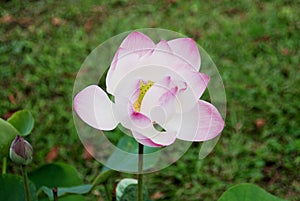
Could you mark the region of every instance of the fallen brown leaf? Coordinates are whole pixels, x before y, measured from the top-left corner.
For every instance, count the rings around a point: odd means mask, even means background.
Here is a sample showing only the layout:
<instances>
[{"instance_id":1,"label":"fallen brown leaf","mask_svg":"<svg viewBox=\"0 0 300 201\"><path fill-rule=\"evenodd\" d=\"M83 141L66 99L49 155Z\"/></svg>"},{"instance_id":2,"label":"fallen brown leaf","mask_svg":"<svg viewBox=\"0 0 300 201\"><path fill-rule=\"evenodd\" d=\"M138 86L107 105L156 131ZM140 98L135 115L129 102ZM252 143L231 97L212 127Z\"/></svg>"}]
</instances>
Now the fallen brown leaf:
<instances>
[{"instance_id":1,"label":"fallen brown leaf","mask_svg":"<svg viewBox=\"0 0 300 201\"><path fill-rule=\"evenodd\" d=\"M55 26L59 26L62 25L63 21L62 19L57 17L53 17L51 22L53 22L51 23Z\"/></svg>"},{"instance_id":2,"label":"fallen brown leaf","mask_svg":"<svg viewBox=\"0 0 300 201\"><path fill-rule=\"evenodd\" d=\"M51 162L55 160L58 156L59 151L59 147L57 146L52 147L51 149L47 155L45 160L47 161L45 162Z\"/></svg>"},{"instance_id":3,"label":"fallen brown leaf","mask_svg":"<svg viewBox=\"0 0 300 201\"><path fill-rule=\"evenodd\" d=\"M93 25L93 21L94 20L90 19L85 23L85 31L88 32L92 29Z\"/></svg>"},{"instance_id":4,"label":"fallen brown leaf","mask_svg":"<svg viewBox=\"0 0 300 201\"><path fill-rule=\"evenodd\" d=\"M2 116L4 120L6 120L10 118L15 111L9 111Z\"/></svg>"},{"instance_id":5,"label":"fallen brown leaf","mask_svg":"<svg viewBox=\"0 0 300 201\"><path fill-rule=\"evenodd\" d=\"M8 97L9 101L13 104L16 104L16 99L14 95L13 94L9 94Z\"/></svg>"},{"instance_id":6,"label":"fallen brown leaf","mask_svg":"<svg viewBox=\"0 0 300 201\"><path fill-rule=\"evenodd\" d=\"M260 118L259 118L255 120L255 124L257 128L262 128L265 124L266 123L264 119Z\"/></svg>"},{"instance_id":7,"label":"fallen brown leaf","mask_svg":"<svg viewBox=\"0 0 300 201\"><path fill-rule=\"evenodd\" d=\"M30 18L20 18L16 20L16 23L20 25L20 26L27 27L31 25L32 23L33 25L33 20Z\"/></svg>"},{"instance_id":8,"label":"fallen brown leaf","mask_svg":"<svg viewBox=\"0 0 300 201\"><path fill-rule=\"evenodd\" d=\"M290 52L289 48L283 48L282 53L282 55L287 56L291 53Z\"/></svg>"},{"instance_id":9,"label":"fallen brown leaf","mask_svg":"<svg viewBox=\"0 0 300 201\"><path fill-rule=\"evenodd\" d=\"M254 41L255 43L264 42L265 42L269 41L271 37L267 35L263 35L265 36L257 37Z\"/></svg>"},{"instance_id":10,"label":"fallen brown leaf","mask_svg":"<svg viewBox=\"0 0 300 201\"><path fill-rule=\"evenodd\" d=\"M152 196L151 194L151 199L156 200L162 198L164 195L162 192L159 191L155 192Z\"/></svg>"},{"instance_id":11,"label":"fallen brown leaf","mask_svg":"<svg viewBox=\"0 0 300 201\"><path fill-rule=\"evenodd\" d=\"M12 15L8 14L9 15L6 15L0 18L0 25L3 24L10 24L13 20L13 19Z\"/></svg>"}]
</instances>

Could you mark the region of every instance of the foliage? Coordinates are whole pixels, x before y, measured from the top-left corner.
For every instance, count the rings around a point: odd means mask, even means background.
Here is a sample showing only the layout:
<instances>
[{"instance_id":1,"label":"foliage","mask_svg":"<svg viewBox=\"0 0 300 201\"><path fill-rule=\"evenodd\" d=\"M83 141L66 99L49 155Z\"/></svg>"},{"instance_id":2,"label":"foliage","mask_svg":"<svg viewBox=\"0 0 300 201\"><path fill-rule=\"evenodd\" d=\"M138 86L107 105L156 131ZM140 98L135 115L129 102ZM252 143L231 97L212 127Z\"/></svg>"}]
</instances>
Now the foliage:
<instances>
[{"instance_id":1,"label":"foliage","mask_svg":"<svg viewBox=\"0 0 300 201\"><path fill-rule=\"evenodd\" d=\"M13 140L18 134L18 132L12 125L0 118L0 128L1 126L0 135L1 139L0 144L0 158L7 157L8 157L9 152L9 148L11 143Z\"/></svg>"},{"instance_id":2,"label":"foliage","mask_svg":"<svg viewBox=\"0 0 300 201\"><path fill-rule=\"evenodd\" d=\"M14 113L7 121L17 129L21 135L25 136L29 134L32 130L34 126L34 119L31 113L32 112L30 112L26 110L22 110Z\"/></svg>"},{"instance_id":3,"label":"foliage","mask_svg":"<svg viewBox=\"0 0 300 201\"><path fill-rule=\"evenodd\" d=\"M4 175L0 175L0 186L1 186L0 190L1 200L5 200L16 201L25 200L25 193L24 189L23 180L21 176L11 175L8 174ZM36 190L35 185L31 182L29 183L30 187L30 192L32 201L37 201Z\"/></svg>"},{"instance_id":4,"label":"foliage","mask_svg":"<svg viewBox=\"0 0 300 201\"><path fill-rule=\"evenodd\" d=\"M285 200L276 197L268 193L262 189L255 185L246 183L244 184L239 184L232 187L222 194L222 196L217 200L220 201L251 201L255 200L272 201L283 201Z\"/></svg>"}]
</instances>

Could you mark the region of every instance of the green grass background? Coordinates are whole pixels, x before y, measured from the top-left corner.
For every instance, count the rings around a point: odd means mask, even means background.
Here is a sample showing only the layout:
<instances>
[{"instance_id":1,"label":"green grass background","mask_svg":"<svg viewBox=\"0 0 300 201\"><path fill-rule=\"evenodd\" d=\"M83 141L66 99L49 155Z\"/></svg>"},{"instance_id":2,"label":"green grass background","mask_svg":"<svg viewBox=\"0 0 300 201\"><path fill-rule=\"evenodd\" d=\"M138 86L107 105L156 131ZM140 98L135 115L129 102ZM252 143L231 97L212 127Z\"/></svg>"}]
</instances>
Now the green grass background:
<instances>
[{"instance_id":1,"label":"green grass background","mask_svg":"<svg viewBox=\"0 0 300 201\"><path fill-rule=\"evenodd\" d=\"M32 143L35 153L32 169L45 162L45 157L53 146L60 146L57 161L63 161L74 165L85 182L89 182L102 166L96 161L87 161L82 158L83 147L76 133L72 117L72 89L75 76L86 56L102 42L119 33L135 29L148 27L169 29L186 35L195 39L211 56L219 70L225 85L228 102L228 112L224 132L212 154L203 160L198 160L199 144L195 143L181 159L171 166L159 172L146 175L145 180L151 195L161 191L161 200L206 200L216 200L224 190L237 183L250 182L257 184L275 195L291 200L300 200L300 178L299 174L300 158L300 52L300 2L291 0L237 1L222 0L210 1L182 1L178 0L152 1L145 2L128 0L82 1L77 0L59 1L0 1L0 116L4 118L7 113L24 108L31 110L36 120L35 128L28 140ZM262 119L266 122L260 129L256 124L257 119ZM53 18L59 18L60 25L53 25ZM97 195L89 195L89 200L96 200Z\"/></svg>"}]
</instances>

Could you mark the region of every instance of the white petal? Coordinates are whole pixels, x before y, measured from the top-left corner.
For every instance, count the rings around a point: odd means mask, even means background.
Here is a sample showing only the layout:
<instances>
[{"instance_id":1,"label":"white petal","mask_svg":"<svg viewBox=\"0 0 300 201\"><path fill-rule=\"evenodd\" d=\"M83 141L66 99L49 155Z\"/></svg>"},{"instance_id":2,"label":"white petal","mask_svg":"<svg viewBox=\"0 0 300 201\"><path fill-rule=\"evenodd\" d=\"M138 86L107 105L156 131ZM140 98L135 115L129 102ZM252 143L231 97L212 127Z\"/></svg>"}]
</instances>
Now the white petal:
<instances>
[{"instance_id":1,"label":"white petal","mask_svg":"<svg viewBox=\"0 0 300 201\"><path fill-rule=\"evenodd\" d=\"M197 105L191 111L180 114L175 115L173 119L170 120L167 125L167 129L176 129L178 132L177 138L188 141L206 141L216 137L221 132L224 127L224 122L220 114L216 108L211 104L205 101L199 100Z\"/></svg>"},{"instance_id":2,"label":"white petal","mask_svg":"<svg viewBox=\"0 0 300 201\"><path fill-rule=\"evenodd\" d=\"M117 107L115 107L118 119L123 126L128 129L132 131L132 133L136 133L141 134L139 135L143 137L137 137L138 135L135 136L140 139L137 139L137 141L147 143L145 141L149 140L154 143L162 146L166 146L172 144L176 139L176 132L172 130L163 132L159 131L154 128L152 120L144 114L137 112L134 111L131 104L129 100L126 100L126 98L123 98L117 97L115 105Z\"/></svg>"},{"instance_id":3,"label":"white petal","mask_svg":"<svg viewBox=\"0 0 300 201\"><path fill-rule=\"evenodd\" d=\"M150 117L152 121L157 123L161 126L164 127L165 124L171 116L175 113L176 107L177 102L176 97L178 91L178 87L177 86L173 86L165 80L170 80L170 78L166 77L162 82L158 82L153 85L146 93L143 99L141 106L141 113L145 114Z\"/></svg>"},{"instance_id":4,"label":"white petal","mask_svg":"<svg viewBox=\"0 0 300 201\"><path fill-rule=\"evenodd\" d=\"M97 129L104 130L111 130L115 128L118 124L113 113L113 105L105 92L99 87L95 85L92 85L87 87L81 91L75 96L74 101L74 109L78 115L84 122L93 127Z\"/></svg>"},{"instance_id":5,"label":"white petal","mask_svg":"<svg viewBox=\"0 0 300 201\"><path fill-rule=\"evenodd\" d=\"M115 90L116 88L124 78L125 76L126 78L127 74L134 70L136 67L138 62L138 58L139 58L137 54L131 53L133 54L129 54L125 55L122 57L115 60L115 58L113 61L110 68L109 69L107 74L106 81L107 92L113 95L115 95ZM119 51L124 51L121 49L119 49ZM118 51L116 54L120 54Z\"/></svg>"},{"instance_id":6,"label":"white petal","mask_svg":"<svg viewBox=\"0 0 300 201\"><path fill-rule=\"evenodd\" d=\"M200 54L197 45L193 39L189 38L179 38L169 41L168 42L168 43L175 55L176 55L182 58L188 63L197 71L199 71L201 62L200 58Z\"/></svg>"},{"instance_id":7,"label":"white petal","mask_svg":"<svg viewBox=\"0 0 300 201\"><path fill-rule=\"evenodd\" d=\"M131 33L125 38L120 46L120 47L125 49L126 51L131 53L134 52L140 56L141 56L147 52L148 50L153 49L155 45L153 41L147 36L142 33L135 31Z\"/></svg>"},{"instance_id":8,"label":"white petal","mask_svg":"<svg viewBox=\"0 0 300 201\"><path fill-rule=\"evenodd\" d=\"M163 146L161 144L157 144L152 141L151 139L147 138L146 137L142 135L137 132L133 131L132 133L134 138L140 143L146 146L153 147L159 147Z\"/></svg>"}]
</instances>

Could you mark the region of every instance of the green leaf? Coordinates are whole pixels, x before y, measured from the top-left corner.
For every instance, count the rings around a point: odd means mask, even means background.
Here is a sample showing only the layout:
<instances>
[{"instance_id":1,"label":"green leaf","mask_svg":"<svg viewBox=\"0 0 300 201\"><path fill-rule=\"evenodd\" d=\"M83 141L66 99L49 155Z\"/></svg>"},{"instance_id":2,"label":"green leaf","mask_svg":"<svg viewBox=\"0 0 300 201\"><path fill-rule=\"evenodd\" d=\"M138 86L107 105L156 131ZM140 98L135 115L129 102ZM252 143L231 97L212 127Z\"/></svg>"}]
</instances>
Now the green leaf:
<instances>
[{"instance_id":1,"label":"green leaf","mask_svg":"<svg viewBox=\"0 0 300 201\"><path fill-rule=\"evenodd\" d=\"M19 176L8 174L4 174L6 175L0 175L0 196L1 200L14 201L19 201L26 200L26 197L24 187L23 178ZM36 187L35 186L32 182L29 181L30 193L31 201L37 201L36 191Z\"/></svg>"},{"instance_id":2,"label":"green leaf","mask_svg":"<svg viewBox=\"0 0 300 201\"><path fill-rule=\"evenodd\" d=\"M68 195L66 196L61 197L57 200L62 201L86 201L85 197L81 195ZM46 197L47 198L39 199L39 201L50 201L50 199Z\"/></svg>"},{"instance_id":3,"label":"green leaf","mask_svg":"<svg viewBox=\"0 0 300 201\"><path fill-rule=\"evenodd\" d=\"M52 189L54 187L70 187L75 186L82 185L82 181L79 177L77 172L75 168L67 164L63 163L53 163L51 164L47 164L40 167L36 170L33 171L28 174L29 179L34 182L37 188L38 189L40 189L43 185Z\"/></svg>"},{"instance_id":4,"label":"green leaf","mask_svg":"<svg viewBox=\"0 0 300 201\"><path fill-rule=\"evenodd\" d=\"M138 154L138 143L134 138L127 135L124 135L119 141L117 145L118 149L115 150L109 158L107 162L108 166L118 167L121 169L128 169L128 167L132 167L131 169L137 168ZM151 160L145 160L145 157L144 160L144 169L146 169L150 168L154 165L155 165L158 160L158 157L154 157L156 158L151 158ZM161 149L160 148L144 146L144 154L149 154L157 151ZM102 168L102 172L106 172L105 171L110 168L106 167ZM127 152L128 153L133 153L130 155L128 154L129 155L123 154Z\"/></svg>"},{"instance_id":5,"label":"green leaf","mask_svg":"<svg viewBox=\"0 0 300 201\"><path fill-rule=\"evenodd\" d=\"M19 133L13 126L6 121L0 118L0 158L7 157L9 154L9 148L13 140Z\"/></svg>"},{"instance_id":6,"label":"green leaf","mask_svg":"<svg viewBox=\"0 0 300 201\"><path fill-rule=\"evenodd\" d=\"M69 195L67 196L66 196L59 198L59 201L86 201L85 197L81 195Z\"/></svg>"},{"instance_id":7,"label":"green leaf","mask_svg":"<svg viewBox=\"0 0 300 201\"><path fill-rule=\"evenodd\" d=\"M245 183L243 184L239 184L234 186L230 188L225 192L222 195L218 200L219 201L257 201L255 200L264 201L285 201L285 200L274 196L267 192L263 189L253 184Z\"/></svg>"},{"instance_id":8,"label":"green leaf","mask_svg":"<svg viewBox=\"0 0 300 201\"><path fill-rule=\"evenodd\" d=\"M30 111L26 110L21 110L16 112L7 120L11 125L12 125L19 131L22 136L24 136L28 135L32 131L34 124L34 119Z\"/></svg>"},{"instance_id":9,"label":"green leaf","mask_svg":"<svg viewBox=\"0 0 300 201\"><path fill-rule=\"evenodd\" d=\"M58 187L57 189L57 193L58 197L60 197L66 194L83 194L87 193L91 190L92 186L93 185L87 184L89 185L84 185L69 187ZM41 188L44 192L49 198L51 200L53 200L53 193L52 188L49 188L45 186L41 187Z\"/></svg>"}]
</instances>

